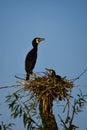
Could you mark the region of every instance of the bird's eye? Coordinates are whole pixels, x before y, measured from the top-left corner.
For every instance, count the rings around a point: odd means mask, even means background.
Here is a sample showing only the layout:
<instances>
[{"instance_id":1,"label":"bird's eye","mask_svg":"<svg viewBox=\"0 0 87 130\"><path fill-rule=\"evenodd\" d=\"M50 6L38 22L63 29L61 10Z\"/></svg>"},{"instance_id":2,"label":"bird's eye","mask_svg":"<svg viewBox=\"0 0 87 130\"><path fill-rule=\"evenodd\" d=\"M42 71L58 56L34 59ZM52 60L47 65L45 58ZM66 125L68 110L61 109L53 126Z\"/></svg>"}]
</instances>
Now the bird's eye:
<instances>
[{"instance_id":1,"label":"bird's eye","mask_svg":"<svg viewBox=\"0 0 87 130\"><path fill-rule=\"evenodd\" d=\"M36 43L39 43L40 41L40 39L36 39Z\"/></svg>"},{"instance_id":2,"label":"bird's eye","mask_svg":"<svg viewBox=\"0 0 87 130\"><path fill-rule=\"evenodd\" d=\"M51 75L53 72L51 69L50 71Z\"/></svg>"}]
</instances>

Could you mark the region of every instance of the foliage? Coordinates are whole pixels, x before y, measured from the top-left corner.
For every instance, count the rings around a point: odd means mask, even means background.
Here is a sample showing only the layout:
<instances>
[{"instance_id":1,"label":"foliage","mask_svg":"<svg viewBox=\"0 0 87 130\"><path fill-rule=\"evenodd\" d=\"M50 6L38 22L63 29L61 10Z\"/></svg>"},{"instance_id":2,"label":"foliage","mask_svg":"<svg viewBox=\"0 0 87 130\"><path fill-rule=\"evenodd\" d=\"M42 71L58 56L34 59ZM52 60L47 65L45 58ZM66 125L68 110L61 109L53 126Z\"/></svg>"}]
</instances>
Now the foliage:
<instances>
[{"instance_id":1,"label":"foliage","mask_svg":"<svg viewBox=\"0 0 87 130\"><path fill-rule=\"evenodd\" d=\"M12 130L12 127L16 124L9 122L11 123L6 123L2 121L0 123L0 130ZM1 117L3 115L1 114L0 114ZM1 104L0 103L0 105L1 105Z\"/></svg>"},{"instance_id":2,"label":"foliage","mask_svg":"<svg viewBox=\"0 0 87 130\"><path fill-rule=\"evenodd\" d=\"M32 102L34 101L32 100L31 99L33 97L30 97L31 102L30 100L30 103L29 100L26 100L25 102L25 100L27 96L27 92L26 91L23 95L22 92L23 91L24 93L24 88L20 93L20 95L18 92L14 93L13 94L6 97L7 98L6 102L10 103L8 104L9 106L10 111L11 109L11 117L15 118L14 119L18 117L21 118L22 116L23 120L24 127L25 127L28 129L26 130L30 129L31 130L35 128L35 126L38 126L36 122L34 121L32 117L35 117L36 115L36 110L33 106Z\"/></svg>"},{"instance_id":3,"label":"foliage","mask_svg":"<svg viewBox=\"0 0 87 130\"><path fill-rule=\"evenodd\" d=\"M15 124L13 123L6 124L2 121L0 124L0 130L12 130L12 126Z\"/></svg>"},{"instance_id":4,"label":"foliage","mask_svg":"<svg viewBox=\"0 0 87 130\"><path fill-rule=\"evenodd\" d=\"M64 129L65 130L75 130L76 128L80 128L74 124L73 123L75 116L76 115L80 112L82 112L82 110L86 102L85 98L87 95L83 95L81 91L80 89L80 94L77 94L77 99L72 100L74 101L72 105L70 101L71 100L67 100L67 102L65 106L64 107L63 113L64 111L65 113L66 107L67 109L66 113L67 113L65 120L63 120L61 116L58 114L59 117L61 122Z\"/></svg>"}]
</instances>

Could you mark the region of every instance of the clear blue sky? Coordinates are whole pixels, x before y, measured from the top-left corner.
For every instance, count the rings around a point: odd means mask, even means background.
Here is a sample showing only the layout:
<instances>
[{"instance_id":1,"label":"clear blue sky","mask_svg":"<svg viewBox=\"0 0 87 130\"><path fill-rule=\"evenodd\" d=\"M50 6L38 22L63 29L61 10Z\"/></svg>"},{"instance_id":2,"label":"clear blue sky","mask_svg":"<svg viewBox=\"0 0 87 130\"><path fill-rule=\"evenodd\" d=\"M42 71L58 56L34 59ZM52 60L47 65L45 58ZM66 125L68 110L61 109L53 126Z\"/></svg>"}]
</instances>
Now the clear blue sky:
<instances>
[{"instance_id":1,"label":"clear blue sky","mask_svg":"<svg viewBox=\"0 0 87 130\"><path fill-rule=\"evenodd\" d=\"M45 1L39 0L0 0L0 86L10 85L16 83L16 79L14 77L15 74L25 74L24 65L24 63L25 57L27 53L32 47L31 43L33 38L37 37L44 37L45 41L40 44L38 50L38 58L36 66L34 70L36 72L44 71L46 67L55 69L57 73L58 73L62 76L66 75L68 79L78 76L86 67L87 69L87 0L43 0ZM83 92L87 92L87 73L83 75L83 77L76 83L80 84L83 91ZM2 90L2 94L0 91L0 95L6 95L12 90ZM83 113L81 117L84 118L81 121L87 120L87 116L82 116L86 114ZM84 124L84 128L86 128L87 126L85 122Z\"/></svg>"}]
</instances>

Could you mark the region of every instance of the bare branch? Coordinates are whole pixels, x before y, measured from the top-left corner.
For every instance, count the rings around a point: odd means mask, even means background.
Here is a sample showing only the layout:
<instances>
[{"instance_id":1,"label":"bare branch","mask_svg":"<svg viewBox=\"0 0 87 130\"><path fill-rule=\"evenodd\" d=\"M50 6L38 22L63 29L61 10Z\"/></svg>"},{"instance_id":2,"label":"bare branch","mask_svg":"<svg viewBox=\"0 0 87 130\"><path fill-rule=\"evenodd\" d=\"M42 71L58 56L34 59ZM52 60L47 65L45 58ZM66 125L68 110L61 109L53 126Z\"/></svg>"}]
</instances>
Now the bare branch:
<instances>
[{"instance_id":1,"label":"bare branch","mask_svg":"<svg viewBox=\"0 0 87 130\"><path fill-rule=\"evenodd\" d=\"M14 85L8 86L0 87L0 89L10 88L22 86L20 85L16 84L18 85Z\"/></svg>"},{"instance_id":2,"label":"bare branch","mask_svg":"<svg viewBox=\"0 0 87 130\"><path fill-rule=\"evenodd\" d=\"M87 70L86 68L79 76L70 80L70 81L74 82L76 80L80 79L80 78Z\"/></svg>"}]
</instances>

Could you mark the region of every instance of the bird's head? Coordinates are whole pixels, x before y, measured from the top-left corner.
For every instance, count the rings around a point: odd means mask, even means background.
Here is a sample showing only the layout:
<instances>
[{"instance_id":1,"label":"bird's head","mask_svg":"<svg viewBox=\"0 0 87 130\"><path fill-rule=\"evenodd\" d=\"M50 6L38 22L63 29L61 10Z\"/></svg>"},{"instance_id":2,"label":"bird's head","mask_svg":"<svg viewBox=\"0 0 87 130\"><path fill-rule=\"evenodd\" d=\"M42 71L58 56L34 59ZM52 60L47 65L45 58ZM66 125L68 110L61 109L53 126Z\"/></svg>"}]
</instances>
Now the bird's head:
<instances>
[{"instance_id":1,"label":"bird's head","mask_svg":"<svg viewBox=\"0 0 87 130\"><path fill-rule=\"evenodd\" d=\"M33 47L37 46L40 42L46 40L43 38L39 38L37 37L33 39L32 43Z\"/></svg>"},{"instance_id":2,"label":"bird's head","mask_svg":"<svg viewBox=\"0 0 87 130\"><path fill-rule=\"evenodd\" d=\"M51 76L55 76L56 74L56 72L52 69L45 68L49 73Z\"/></svg>"}]
</instances>

